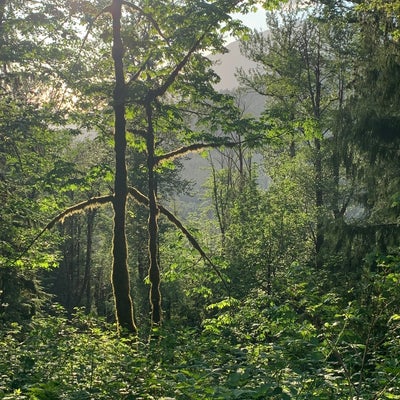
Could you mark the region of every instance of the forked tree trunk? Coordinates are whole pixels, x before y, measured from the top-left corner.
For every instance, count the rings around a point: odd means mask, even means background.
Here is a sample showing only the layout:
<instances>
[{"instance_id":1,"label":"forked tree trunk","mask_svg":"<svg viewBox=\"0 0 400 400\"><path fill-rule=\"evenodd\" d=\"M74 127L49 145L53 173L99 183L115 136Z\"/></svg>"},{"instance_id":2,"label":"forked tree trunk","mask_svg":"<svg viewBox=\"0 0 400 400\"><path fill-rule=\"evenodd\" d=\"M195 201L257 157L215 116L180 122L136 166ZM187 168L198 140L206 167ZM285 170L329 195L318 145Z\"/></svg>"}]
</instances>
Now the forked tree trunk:
<instances>
[{"instance_id":1,"label":"forked tree trunk","mask_svg":"<svg viewBox=\"0 0 400 400\"><path fill-rule=\"evenodd\" d=\"M129 332L136 334L137 330L134 320L133 309L133 305L130 293L129 275L127 262L126 219L126 204L128 192L127 185L126 152L126 131L125 108L125 83L123 63L123 45L121 37L121 14L122 0L113 0L111 11L113 20L113 41L112 54L114 62L115 79L114 100L114 106L115 123L114 127L115 155L115 181L113 207L114 211L113 244L113 248L112 283L116 309L116 314L117 324L122 328Z\"/></svg>"}]
</instances>

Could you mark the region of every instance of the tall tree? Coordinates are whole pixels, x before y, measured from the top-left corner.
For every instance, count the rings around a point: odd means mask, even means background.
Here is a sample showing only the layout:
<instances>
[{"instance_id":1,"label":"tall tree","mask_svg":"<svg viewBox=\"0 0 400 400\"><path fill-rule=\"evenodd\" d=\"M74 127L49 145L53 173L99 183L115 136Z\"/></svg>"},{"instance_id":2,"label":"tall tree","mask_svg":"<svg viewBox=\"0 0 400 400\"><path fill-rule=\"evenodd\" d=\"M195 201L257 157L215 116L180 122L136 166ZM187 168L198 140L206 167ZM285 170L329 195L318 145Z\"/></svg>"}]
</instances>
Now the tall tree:
<instances>
[{"instance_id":1,"label":"tall tree","mask_svg":"<svg viewBox=\"0 0 400 400\"><path fill-rule=\"evenodd\" d=\"M39 6L26 1L30 22L37 39L43 37L34 22L50 26L44 47L36 46L34 53L42 56L36 65L48 69L43 80L43 87L53 107L74 118L88 104L92 104L93 114L78 120L85 126L92 126L105 121L108 117L96 119L96 114L113 115L113 141L115 156L114 187L111 194L92 197L68 208L55 217L37 237L63 219L86 209L93 209L103 204L112 203L114 215L112 279L118 325L130 333L136 333L127 260L128 255L126 235L127 201L129 195L148 208L150 303L153 324L160 324L162 316L160 288L160 270L158 254L158 217L161 212L180 229L205 259L205 254L196 241L175 216L158 203L157 175L164 164L191 151L223 144L233 145L223 137L216 138L209 134L210 129L214 132L221 126L220 115L235 115L230 102L213 90L212 84L217 78L211 69L211 63L204 54L208 51L223 51L223 33L241 26L228 15L236 11L247 11L255 1L217 0L212 3L181 1L177 3L144 1L137 3L115 0L108 4L85 2L65 4L54 0ZM142 146L146 154L147 196L129 186L127 168L127 150L130 145ZM97 46L99 55L111 47L112 63L103 62L92 50L99 30L104 41ZM79 31L71 29L74 23L89 21L89 27L83 42ZM99 67L105 67L105 73L91 74L97 61ZM112 88L112 107L106 105ZM31 34L21 30L21 37ZM205 124L207 119L212 121L212 126ZM50 92L54 86L58 89L56 93ZM108 74L113 68L113 80ZM24 72L30 72L27 63ZM231 124L240 119L235 116ZM102 18L109 14L112 19ZM92 123L88 120L94 114ZM17 34L13 39L20 40Z\"/></svg>"},{"instance_id":2,"label":"tall tree","mask_svg":"<svg viewBox=\"0 0 400 400\"><path fill-rule=\"evenodd\" d=\"M194 238L170 212L158 204L157 193L157 170L163 163L192 151L225 143L224 140L213 141L213 137L197 133L188 127L194 122L189 116L196 115L192 108L187 108L188 99L204 110L198 114L204 120L210 112L210 105L223 99L213 91L211 84L216 78L210 68L210 62L204 55L205 50L217 51L223 49L222 32L238 25L235 21L231 22L229 12L246 10L252 2L218 0L213 3L181 2L172 5L168 2L134 4L126 1L116 0L97 13L87 1L78 7L75 3L71 5L71 11L84 13L91 21L82 50L87 42L93 43L90 31L94 32L96 23L104 22L102 15L111 14L112 27L103 24L105 42L111 44L114 75L112 108L114 117L115 180L113 194L94 197L68 208L53 219L45 229L51 228L56 222L77 212L111 202L114 210L113 259L112 277L118 325L129 332L136 333L137 329L134 320L127 261L126 226L126 210L128 194L148 207L149 254L150 300L152 307L152 322L158 325L161 321L160 271L158 261L158 216L160 212L181 229L195 247L206 257ZM128 187L126 154L131 134L134 142L142 143L146 153L148 192L146 197L136 189ZM174 150L168 138L168 132L176 136L175 143L180 141L184 146ZM79 66L83 71L80 79L89 78L84 63L79 59ZM76 90L80 88L66 79L66 83ZM226 108L221 102L217 110L223 113ZM218 112L214 111L214 121L218 120ZM106 88L113 82L106 78ZM92 91L97 94L101 92L98 87ZM83 90L78 95L88 95ZM93 78L90 85L95 86Z\"/></svg>"},{"instance_id":3,"label":"tall tree","mask_svg":"<svg viewBox=\"0 0 400 400\"><path fill-rule=\"evenodd\" d=\"M64 44L66 54L73 50L78 38L65 20L59 21L59 3L49 8L44 4L28 1L13 2L5 0L0 3L0 62L1 66L0 83L0 170L0 181L2 196L2 208L0 215L2 224L0 265L1 265L2 304L15 304L8 299L17 299L16 290L19 281L22 292L36 290L31 281L34 275L31 270L35 267L45 267L56 263L55 242L49 237L47 241L48 247L32 252L29 258L24 254L24 249L43 221L44 214L52 213L62 203L62 199L54 200L53 196L55 192L48 186L43 178L62 161L62 150L70 140L68 130L53 128L62 125L66 108L60 114L62 91L59 85L64 62L51 44ZM12 313L12 305L3 314ZM13 271L15 264L23 268ZM68 34L70 40L64 40Z\"/></svg>"},{"instance_id":4,"label":"tall tree","mask_svg":"<svg viewBox=\"0 0 400 400\"><path fill-rule=\"evenodd\" d=\"M364 213L363 227L358 230L357 234L370 236L376 251L387 252L398 239L399 231L395 224L399 214L398 199L399 171L398 154L400 139L400 116L399 111L400 99L399 95L400 57L397 22L400 15L398 1L388 2L374 2L364 1L357 8L357 12L360 40L358 69L359 73L354 82L354 94L348 102L344 112L346 122L350 122L348 133L364 166L359 169L357 200Z\"/></svg>"},{"instance_id":5,"label":"tall tree","mask_svg":"<svg viewBox=\"0 0 400 400\"><path fill-rule=\"evenodd\" d=\"M121 35L122 0L114 0L110 8L113 24L113 39L112 56L114 61L115 81L115 85L113 99L113 105L115 117L114 133L115 165L115 176L113 206L114 212L113 253L112 279L116 309L117 320L121 327L132 333L136 333L137 329L134 321L132 300L130 294L129 275L127 263L127 251L126 230L125 226L126 220L126 204L128 192L128 188L126 162L126 140L125 99L126 93L123 60L124 48Z\"/></svg>"},{"instance_id":6,"label":"tall tree","mask_svg":"<svg viewBox=\"0 0 400 400\"><path fill-rule=\"evenodd\" d=\"M342 67L337 69L338 55L333 49L332 39L329 35L331 28L320 18L321 12L318 7L308 9L296 8L277 14L272 13L267 15L269 30L266 34L255 32L251 40L243 43L244 54L259 63L260 68L249 74L241 72L240 77L243 84L267 97L267 104L263 119L270 133L282 144L286 140L287 152L294 156L299 152L310 152L310 159L314 166L314 176L312 180L314 195L314 205L316 214L315 227L312 232L315 244L315 259L317 265L322 266L322 248L324 243L326 211L328 206L327 196L328 191L325 143L335 140L335 132L332 128L331 121L332 117L339 107L344 95L343 90L347 78ZM343 43L343 47L349 44Z\"/></svg>"}]
</instances>

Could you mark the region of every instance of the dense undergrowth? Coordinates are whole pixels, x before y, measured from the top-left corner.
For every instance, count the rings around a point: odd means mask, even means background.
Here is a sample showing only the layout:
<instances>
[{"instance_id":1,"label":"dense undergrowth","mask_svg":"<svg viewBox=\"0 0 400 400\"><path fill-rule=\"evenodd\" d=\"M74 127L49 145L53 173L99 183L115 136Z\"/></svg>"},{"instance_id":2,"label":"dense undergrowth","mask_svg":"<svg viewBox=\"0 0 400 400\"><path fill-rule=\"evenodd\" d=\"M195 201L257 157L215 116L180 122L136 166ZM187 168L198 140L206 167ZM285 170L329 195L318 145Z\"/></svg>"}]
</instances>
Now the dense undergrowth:
<instances>
[{"instance_id":1,"label":"dense undergrowth","mask_svg":"<svg viewBox=\"0 0 400 400\"><path fill-rule=\"evenodd\" d=\"M22 399L41 400L56 399L303 399L400 399L400 329L399 294L400 265L398 257L379 257L377 270L365 269L357 286L347 287L345 283L327 291L327 277L322 273L294 265L285 276L279 279L280 285L272 295L259 290L250 293L244 301L226 299L207 308L208 317L200 327L190 329L166 324L152 333L152 339L125 337L116 334L114 327L78 309L72 318L67 318L60 306L53 306L51 315L36 315L27 325L14 323L1 330L0 349L2 356L0 360L0 396L1 400Z\"/></svg>"}]
</instances>

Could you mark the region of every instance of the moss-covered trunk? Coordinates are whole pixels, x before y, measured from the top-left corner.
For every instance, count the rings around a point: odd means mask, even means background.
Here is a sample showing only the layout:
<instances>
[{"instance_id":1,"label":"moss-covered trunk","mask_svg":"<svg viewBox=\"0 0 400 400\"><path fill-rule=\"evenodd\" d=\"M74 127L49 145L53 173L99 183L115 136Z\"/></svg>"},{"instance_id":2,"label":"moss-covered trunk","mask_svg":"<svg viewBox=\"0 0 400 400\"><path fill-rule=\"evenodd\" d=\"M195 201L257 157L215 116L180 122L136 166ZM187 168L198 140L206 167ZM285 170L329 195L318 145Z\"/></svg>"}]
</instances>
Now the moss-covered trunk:
<instances>
[{"instance_id":1,"label":"moss-covered trunk","mask_svg":"<svg viewBox=\"0 0 400 400\"><path fill-rule=\"evenodd\" d=\"M121 37L121 12L122 0L113 0L111 11L113 20L113 41L112 54L114 62L115 79L114 100L114 107L115 121L114 130L115 152L115 181L113 206L114 212L113 249L112 283L116 309L116 316L118 325L129 332L136 333L137 329L134 321L132 300L130 294L130 287L127 260L126 221L127 181L126 156L126 131L125 108L125 83L123 61L123 45Z\"/></svg>"}]
</instances>

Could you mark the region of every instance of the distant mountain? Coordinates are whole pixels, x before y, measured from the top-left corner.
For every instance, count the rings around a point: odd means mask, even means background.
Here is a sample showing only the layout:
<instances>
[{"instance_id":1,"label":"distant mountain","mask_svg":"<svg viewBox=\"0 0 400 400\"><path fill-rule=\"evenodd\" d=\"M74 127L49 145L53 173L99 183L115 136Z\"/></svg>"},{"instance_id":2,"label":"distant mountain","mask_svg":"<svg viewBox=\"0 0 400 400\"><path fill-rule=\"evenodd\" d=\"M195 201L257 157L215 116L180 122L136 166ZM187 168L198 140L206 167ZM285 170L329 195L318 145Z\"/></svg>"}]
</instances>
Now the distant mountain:
<instances>
[{"instance_id":1,"label":"distant mountain","mask_svg":"<svg viewBox=\"0 0 400 400\"><path fill-rule=\"evenodd\" d=\"M238 69L243 69L244 71L248 71L257 67L257 63L250 60L241 53L239 41L235 41L226 46L228 51L226 54L213 55L209 57L215 64L213 70L220 76L221 80L215 87L218 91L233 91L239 87L239 83L236 75ZM264 107L264 98L257 94L249 92L241 100L241 104L243 105L244 111L258 116Z\"/></svg>"},{"instance_id":2,"label":"distant mountain","mask_svg":"<svg viewBox=\"0 0 400 400\"><path fill-rule=\"evenodd\" d=\"M236 41L227 45L228 52L224 54L210 56L209 58L215 62L214 70L221 78L220 82L216 85L216 89L222 92L232 92L240 86L235 74L238 68L243 68L246 72L258 65L255 62L251 61L241 54L240 47L240 42ZM192 154L182 161L184 167L181 173L182 177L193 183L192 197L186 196L180 196L180 214L185 215L195 210L202 201L205 189L204 185L211 173L211 167L209 161L197 154ZM249 113L253 115L259 115L264 107L265 99L261 96L255 93L250 92L240 96L240 104L245 113ZM267 185L267 178L260 172L260 180L263 180L262 185ZM213 156L217 155L217 151L212 151Z\"/></svg>"},{"instance_id":3,"label":"distant mountain","mask_svg":"<svg viewBox=\"0 0 400 400\"><path fill-rule=\"evenodd\" d=\"M245 70L249 70L256 67L256 63L248 59L243 55L241 54L239 41L235 41L226 46L228 50L228 52L224 54L210 56L209 58L216 63L214 67L215 72L221 77L221 81L216 85L216 89L223 91L228 90L232 90L238 87L238 81L235 75L238 68L242 68Z\"/></svg>"}]
</instances>

